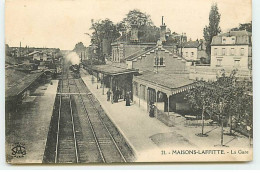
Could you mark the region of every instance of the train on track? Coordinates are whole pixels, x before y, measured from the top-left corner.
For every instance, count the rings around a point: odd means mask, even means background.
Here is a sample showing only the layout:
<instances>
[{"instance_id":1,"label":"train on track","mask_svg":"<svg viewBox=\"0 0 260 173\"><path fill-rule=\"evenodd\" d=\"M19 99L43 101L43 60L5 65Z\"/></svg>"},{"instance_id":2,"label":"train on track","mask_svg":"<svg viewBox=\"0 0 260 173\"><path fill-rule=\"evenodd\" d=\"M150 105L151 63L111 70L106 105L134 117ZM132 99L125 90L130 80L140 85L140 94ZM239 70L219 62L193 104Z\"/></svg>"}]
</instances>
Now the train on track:
<instances>
[{"instance_id":1,"label":"train on track","mask_svg":"<svg viewBox=\"0 0 260 173\"><path fill-rule=\"evenodd\" d=\"M70 68L70 69L73 73L73 77L77 79L81 77L80 74L80 66L77 64L73 64L75 65L71 65Z\"/></svg>"}]
</instances>

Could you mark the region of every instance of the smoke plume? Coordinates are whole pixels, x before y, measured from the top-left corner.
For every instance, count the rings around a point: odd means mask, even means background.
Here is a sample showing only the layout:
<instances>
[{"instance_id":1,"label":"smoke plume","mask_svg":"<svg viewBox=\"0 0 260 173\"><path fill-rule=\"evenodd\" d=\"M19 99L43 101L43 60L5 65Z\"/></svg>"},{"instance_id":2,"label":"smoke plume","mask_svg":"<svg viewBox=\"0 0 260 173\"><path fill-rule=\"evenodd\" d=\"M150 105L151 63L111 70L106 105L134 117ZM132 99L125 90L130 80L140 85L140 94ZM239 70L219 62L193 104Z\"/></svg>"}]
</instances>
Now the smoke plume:
<instances>
[{"instance_id":1,"label":"smoke plume","mask_svg":"<svg viewBox=\"0 0 260 173\"><path fill-rule=\"evenodd\" d=\"M76 52L71 52L66 56L66 60L70 62L71 62L72 65L79 64L80 63L80 59Z\"/></svg>"}]
</instances>

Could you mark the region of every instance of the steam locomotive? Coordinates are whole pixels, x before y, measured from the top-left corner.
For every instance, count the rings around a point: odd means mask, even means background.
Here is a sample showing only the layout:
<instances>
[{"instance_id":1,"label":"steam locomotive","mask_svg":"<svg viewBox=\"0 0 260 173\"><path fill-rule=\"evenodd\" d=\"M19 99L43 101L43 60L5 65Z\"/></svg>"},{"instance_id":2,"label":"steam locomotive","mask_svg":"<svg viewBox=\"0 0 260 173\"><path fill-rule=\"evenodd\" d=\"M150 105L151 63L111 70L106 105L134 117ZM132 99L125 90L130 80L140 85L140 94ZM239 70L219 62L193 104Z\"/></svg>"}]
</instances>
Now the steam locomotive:
<instances>
[{"instance_id":1,"label":"steam locomotive","mask_svg":"<svg viewBox=\"0 0 260 173\"><path fill-rule=\"evenodd\" d=\"M70 68L70 69L73 73L74 78L78 78L77 79L81 77L80 74L80 66L77 64L73 64L75 65L71 65Z\"/></svg>"}]
</instances>

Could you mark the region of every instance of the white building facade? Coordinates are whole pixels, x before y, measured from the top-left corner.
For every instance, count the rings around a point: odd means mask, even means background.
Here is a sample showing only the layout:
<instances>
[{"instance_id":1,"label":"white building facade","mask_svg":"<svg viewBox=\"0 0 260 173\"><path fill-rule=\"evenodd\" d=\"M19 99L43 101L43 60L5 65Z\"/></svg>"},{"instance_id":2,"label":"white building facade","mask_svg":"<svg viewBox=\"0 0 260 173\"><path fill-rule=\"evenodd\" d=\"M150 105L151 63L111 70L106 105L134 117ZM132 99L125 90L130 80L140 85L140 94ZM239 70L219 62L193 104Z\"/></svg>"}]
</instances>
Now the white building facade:
<instances>
[{"instance_id":1,"label":"white building facade","mask_svg":"<svg viewBox=\"0 0 260 173\"><path fill-rule=\"evenodd\" d=\"M231 31L231 32L223 34L213 37L212 43L211 46L211 67L216 67L244 69L250 69L251 67L252 55L252 43L251 38L252 34L246 31Z\"/></svg>"}]
</instances>

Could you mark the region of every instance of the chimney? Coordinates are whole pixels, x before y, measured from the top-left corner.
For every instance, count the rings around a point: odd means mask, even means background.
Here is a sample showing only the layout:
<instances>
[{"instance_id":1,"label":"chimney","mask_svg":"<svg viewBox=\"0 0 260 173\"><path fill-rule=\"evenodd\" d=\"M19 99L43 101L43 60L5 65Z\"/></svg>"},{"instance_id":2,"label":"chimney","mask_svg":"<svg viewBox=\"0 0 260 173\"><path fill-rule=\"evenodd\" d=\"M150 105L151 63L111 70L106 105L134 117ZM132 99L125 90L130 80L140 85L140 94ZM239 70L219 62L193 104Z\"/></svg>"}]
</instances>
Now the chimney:
<instances>
[{"instance_id":1,"label":"chimney","mask_svg":"<svg viewBox=\"0 0 260 173\"><path fill-rule=\"evenodd\" d=\"M162 25L159 27L161 28L160 33L160 40L163 42L167 41L166 40L166 26L163 20L164 16L162 16Z\"/></svg>"},{"instance_id":2,"label":"chimney","mask_svg":"<svg viewBox=\"0 0 260 173\"><path fill-rule=\"evenodd\" d=\"M138 25L136 24L131 24L131 34L130 41L133 42L138 42L139 38L138 40Z\"/></svg>"}]
</instances>

